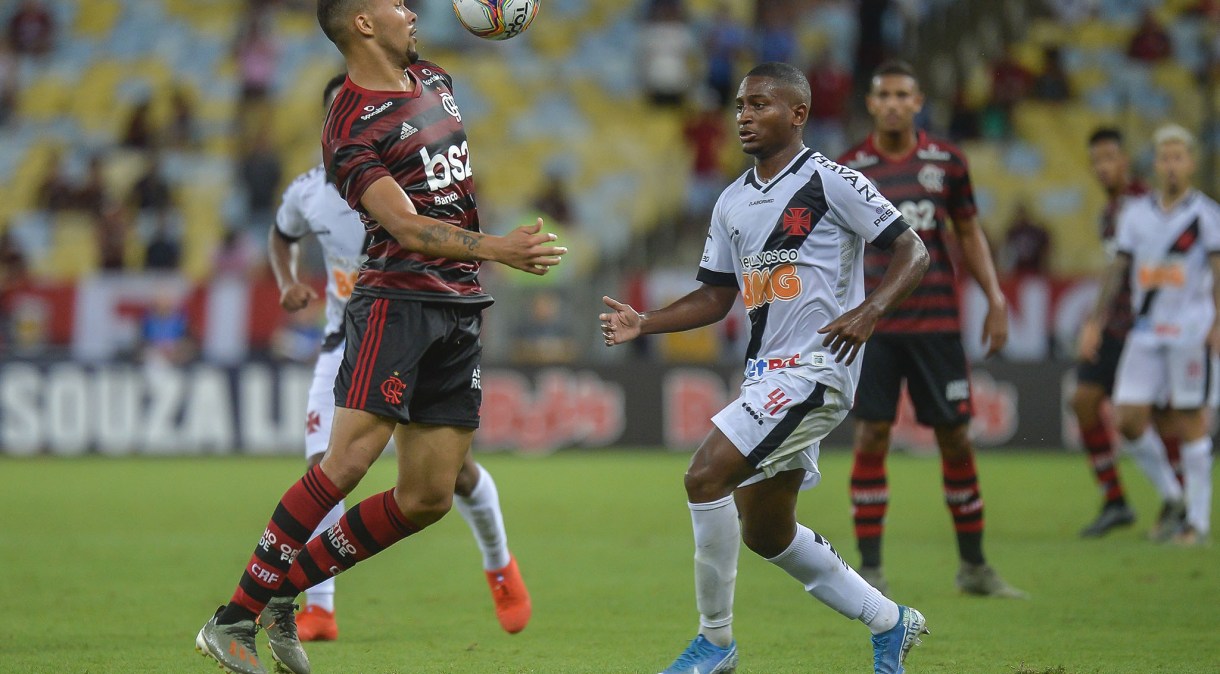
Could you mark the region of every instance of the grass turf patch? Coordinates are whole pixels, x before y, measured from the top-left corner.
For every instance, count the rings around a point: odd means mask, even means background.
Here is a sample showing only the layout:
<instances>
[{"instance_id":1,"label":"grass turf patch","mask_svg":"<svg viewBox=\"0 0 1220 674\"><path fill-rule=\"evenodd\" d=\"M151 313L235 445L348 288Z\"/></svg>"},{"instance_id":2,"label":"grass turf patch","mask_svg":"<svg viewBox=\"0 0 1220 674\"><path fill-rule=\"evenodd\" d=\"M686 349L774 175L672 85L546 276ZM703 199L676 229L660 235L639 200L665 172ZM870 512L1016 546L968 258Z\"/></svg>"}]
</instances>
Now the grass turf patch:
<instances>
[{"instance_id":1,"label":"grass turf patch","mask_svg":"<svg viewBox=\"0 0 1220 674\"><path fill-rule=\"evenodd\" d=\"M339 642L307 645L316 673L596 673L660 671L685 645L698 628L693 598L690 524L681 485L686 455L636 451L581 451L540 458L479 455L499 485L510 540L534 599L534 619L523 633L510 637L496 624L474 540L457 513L338 578ZM978 459L987 518L985 552L1004 577L1033 596L1028 602L960 597L952 586L957 560L951 521L941 495L939 461L897 454L890 461L891 502L885 540L885 566L893 597L926 613L932 633L907 661L909 673L1214 673L1220 669L1220 639L1205 619L1220 588L1216 548L1184 549L1152 545L1142 538L1160 506L1133 464L1121 465L1140 522L1101 540L1079 540L1076 532L1096 514L1098 499L1085 460L1077 455L992 451ZM0 460L0 506L7 515L0 555L6 608L0 619L0 672L215 672L192 651L194 634L220 603L226 602L279 496L304 466L301 460L257 458L89 459ZM868 631L811 599L787 575L743 549L735 612L742 674L872 671ZM823 484L800 498L801 521L830 539L849 563L857 562L846 490L851 457L830 451L823 459ZM348 503L392 485L393 461L381 460Z\"/></svg>"}]
</instances>

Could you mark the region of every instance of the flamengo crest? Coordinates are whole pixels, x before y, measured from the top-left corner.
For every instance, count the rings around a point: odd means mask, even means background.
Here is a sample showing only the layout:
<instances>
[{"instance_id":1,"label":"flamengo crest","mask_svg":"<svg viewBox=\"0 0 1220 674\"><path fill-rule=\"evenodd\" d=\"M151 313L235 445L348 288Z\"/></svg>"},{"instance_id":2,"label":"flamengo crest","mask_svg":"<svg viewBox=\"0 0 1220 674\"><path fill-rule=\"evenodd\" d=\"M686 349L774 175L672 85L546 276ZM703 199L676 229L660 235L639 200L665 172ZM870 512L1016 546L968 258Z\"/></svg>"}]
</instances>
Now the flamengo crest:
<instances>
[{"instance_id":1,"label":"flamengo crest","mask_svg":"<svg viewBox=\"0 0 1220 674\"><path fill-rule=\"evenodd\" d=\"M453 96L448 93L440 93L442 104L447 113L454 117L457 121L461 122L461 115Z\"/></svg>"},{"instance_id":2,"label":"flamengo crest","mask_svg":"<svg viewBox=\"0 0 1220 674\"><path fill-rule=\"evenodd\" d=\"M945 170L932 164L926 164L919 172L917 176L918 181L923 188L930 193L939 193L944 191L944 184Z\"/></svg>"}]
</instances>

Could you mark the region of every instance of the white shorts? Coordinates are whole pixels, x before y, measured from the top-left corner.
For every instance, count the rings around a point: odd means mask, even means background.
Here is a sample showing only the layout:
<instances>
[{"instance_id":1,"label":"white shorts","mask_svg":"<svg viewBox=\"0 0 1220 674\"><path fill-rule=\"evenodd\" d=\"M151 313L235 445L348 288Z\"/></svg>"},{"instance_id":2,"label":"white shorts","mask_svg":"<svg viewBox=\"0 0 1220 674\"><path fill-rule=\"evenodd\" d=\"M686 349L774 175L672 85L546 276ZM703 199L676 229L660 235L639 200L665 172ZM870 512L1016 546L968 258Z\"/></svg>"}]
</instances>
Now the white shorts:
<instances>
[{"instance_id":1,"label":"white shorts","mask_svg":"<svg viewBox=\"0 0 1220 674\"><path fill-rule=\"evenodd\" d=\"M794 374L791 369L771 371L759 380L748 380L742 385L740 396L713 417L712 422L759 472L739 485L745 487L789 470L802 469L808 472L803 489L815 486L820 479L818 460L821 440L840 424L850 410L851 401L838 391L814 380Z\"/></svg>"},{"instance_id":2,"label":"white shorts","mask_svg":"<svg viewBox=\"0 0 1220 674\"><path fill-rule=\"evenodd\" d=\"M1119 361L1116 377L1116 383L1112 399L1115 405L1168 405L1171 409L1185 410L1216 406L1220 398L1217 377L1217 358L1213 355L1209 356L1207 348L1198 342L1187 345L1169 344L1153 336L1132 333L1128 338Z\"/></svg>"},{"instance_id":3,"label":"white shorts","mask_svg":"<svg viewBox=\"0 0 1220 674\"><path fill-rule=\"evenodd\" d=\"M334 386L338 371L344 355L344 346L342 342L332 351L322 351L316 361L311 385L309 389L306 421L305 454L306 458L326 452L328 445L335 408Z\"/></svg>"}]
</instances>

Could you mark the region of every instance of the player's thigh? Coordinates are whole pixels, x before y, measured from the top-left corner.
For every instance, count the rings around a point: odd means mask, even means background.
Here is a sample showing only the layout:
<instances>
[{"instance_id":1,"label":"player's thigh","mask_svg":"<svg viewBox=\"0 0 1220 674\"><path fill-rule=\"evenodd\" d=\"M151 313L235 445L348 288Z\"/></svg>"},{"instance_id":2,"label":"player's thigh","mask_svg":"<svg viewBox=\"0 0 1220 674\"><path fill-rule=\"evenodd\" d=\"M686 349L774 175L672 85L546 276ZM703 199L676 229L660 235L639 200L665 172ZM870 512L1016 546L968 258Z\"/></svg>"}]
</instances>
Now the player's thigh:
<instances>
[{"instance_id":1,"label":"player's thigh","mask_svg":"<svg viewBox=\"0 0 1220 674\"><path fill-rule=\"evenodd\" d=\"M855 418L866 421L894 422L901 392L904 352L896 336L882 334L871 337L866 344L862 357L861 369L852 413Z\"/></svg>"},{"instance_id":2,"label":"player's thigh","mask_svg":"<svg viewBox=\"0 0 1220 674\"><path fill-rule=\"evenodd\" d=\"M473 439L474 429L466 427L442 426L416 422L408 425L400 425L395 434L396 451L398 468L396 498L400 508L407 515L417 512L427 512L438 516L448 510L458 475L469 453Z\"/></svg>"},{"instance_id":3,"label":"player's thigh","mask_svg":"<svg viewBox=\"0 0 1220 674\"><path fill-rule=\"evenodd\" d=\"M713 423L733 445L755 473L739 486L744 486L789 470L804 469L812 475L810 486L816 483L820 473L817 465L821 440L841 422L850 408L850 400L837 390L813 379L809 373L798 374L800 368L788 368L771 372L760 380L748 381L742 386L740 396L713 417Z\"/></svg>"},{"instance_id":4,"label":"player's thigh","mask_svg":"<svg viewBox=\"0 0 1220 674\"><path fill-rule=\"evenodd\" d=\"M1168 402L1169 365L1165 351L1154 339L1141 335L1131 335L1125 344L1118 363L1112 400L1116 408L1127 407L1150 407Z\"/></svg>"},{"instance_id":5,"label":"player's thigh","mask_svg":"<svg viewBox=\"0 0 1220 674\"><path fill-rule=\"evenodd\" d=\"M1168 348L1166 354L1169 382L1169 403L1174 410L1192 410L1215 406L1217 402L1217 359L1205 345L1197 343L1185 345L1176 345Z\"/></svg>"},{"instance_id":6,"label":"player's thigh","mask_svg":"<svg viewBox=\"0 0 1220 674\"><path fill-rule=\"evenodd\" d=\"M907 337L908 359L906 363L907 385L917 419L921 424L934 427L947 427L958 426L969 423L972 412L969 372L965 354L959 335L952 333L921 334Z\"/></svg>"},{"instance_id":7,"label":"player's thigh","mask_svg":"<svg viewBox=\"0 0 1220 674\"><path fill-rule=\"evenodd\" d=\"M482 395L481 384L481 334L482 318L481 309L457 305L424 306L424 321L428 332L437 336L421 359L408 413L413 421L433 425L465 427L473 429L479 426Z\"/></svg>"},{"instance_id":8,"label":"player's thigh","mask_svg":"<svg viewBox=\"0 0 1220 674\"><path fill-rule=\"evenodd\" d=\"M1083 426L1090 427L1098 420L1101 408L1108 395L1106 389L1097 383L1078 380L1071 401L1073 410Z\"/></svg>"},{"instance_id":9,"label":"player's thigh","mask_svg":"<svg viewBox=\"0 0 1220 674\"><path fill-rule=\"evenodd\" d=\"M1122 435L1130 440L1138 439L1148 428L1152 414L1152 406L1147 404L1135 403L1116 404L1115 411L1117 429Z\"/></svg>"},{"instance_id":10,"label":"player's thigh","mask_svg":"<svg viewBox=\"0 0 1220 674\"><path fill-rule=\"evenodd\" d=\"M306 416L305 454L307 459L321 454L326 451L330 437L335 406L334 387L339 368L343 360L344 351L341 345L334 349L320 353L315 363L312 381L308 394Z\"/></svg>"},{"instance_id":11,"label":"player's thigh","mask_svg":"<svg viewBox=\"0 0 1220 674\"><path fill-rule=\"evenodd\" d=\"M1208 416L1202 408L1173 410L1173 435L1179 438L1184 443L1190 443L1206 436L1209 432Z\"/></svg>"},{"instance_id":12,"label":"player's thigh","mask_svg":"<svg viewBox=\"0 0 1220 674\"><path fill-rule=\"evenodd\" d=\"M1119 361L1122 351L1124 341L1106 331L1103 335L1095 359L1091 361L1081 360L1076 366L1076 376L1078 384L1089 384L1101 390L1103 396L1108 396L1112 393Z\"/></svg>"},{"instance_id":13,"label":"player's thigh","mask_svg":"<svg viewBox=\"0 0 1220 674\"><path fill-rule=\"evenodd\" d=\"M736 444L718 427L714 427L693 454L684 477L684 487L691 502L702 503L715 501L732 493L737 486L756 472L756 468L748 462Z\"/></svg>"}]
</instances>

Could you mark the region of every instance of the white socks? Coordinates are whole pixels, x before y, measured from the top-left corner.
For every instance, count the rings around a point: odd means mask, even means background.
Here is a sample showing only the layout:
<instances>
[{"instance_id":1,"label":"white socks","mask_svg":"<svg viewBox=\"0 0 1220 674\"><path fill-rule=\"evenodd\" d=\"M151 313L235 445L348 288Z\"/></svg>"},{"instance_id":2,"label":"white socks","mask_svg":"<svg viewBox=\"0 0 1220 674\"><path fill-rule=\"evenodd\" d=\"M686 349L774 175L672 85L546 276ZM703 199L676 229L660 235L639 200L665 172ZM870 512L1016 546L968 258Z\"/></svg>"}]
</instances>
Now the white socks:
<instances>
[{"instance_id":1,"label":"white socks","mask_svg":"<svg viewBox=\"0 0 1220 674\"><path fill-rule=\"evenodd\" d=\"M1141 437L1133 441L1123 438L1122 443L1123 449L1131 455L1151 482L1163 501L1181 502L1183 497L1182 489L1167 458L1165 447L1156 432L1149 426Z\"/></svg>"},{"instance_id":2,"label":"white socks","mask_svg":"<svg viewBox=\"0 0 1220 674\"><path fill-rule=\"evenodd\" d=\"M695 544L695 583L697 607L700 614L700 633L717 646L726 647L732 642L732 608L741 538L740 524L734 499L731 495L709 503L688 503L691 515Z\"/></svg>"},{"instance_id":3,"label":"white socks","mask_svg":"<svg viewBox=\"0 0 1220 674\"><path fill-rule=\"evenodd\" d=\"M496 485L491 476L482 466L478 466L479 477L469 497L464 497L455 493L454 506L472 530L483 557L483 567L485 571L493 571L504 568L510 561L506 534Z\"/></svg>"},{"instance_id":4,"label":"white socks","mask_svg":"<svg viewBox=\"0 0 1220 674\"><path fill-rule=\"evenodd\" d=\"M1181 445L1181 460L1185 481L1187 523L1201 535L1206 535L1210 529L1210 516L1212 492L1212 454L1213 444L1209 435Z\"/></svg>"},{"instance_id":5,"label":"white socks","mask_svg":"<svg viewBox=\"0 0 1220 674\"><path fill-rule=\"evenodd\" d=\"M331 576L305 591L306 604L316 606L330 612L334 612L334 598L335 590L334 577ZM311 534L310 539L322 533L338 522L346 511L344 500L340 500L326 515Z\"/></svg>"},{"instance_id":6,"label":"white socks","mask_svg":"<svg viewBox=\"0 0 1220 674\"><path fill-rule=\"evenodd\" d=\"M795 539L784 552L768 560L802 583L809 594L849 618L861 620L875 635L887 631L897 624L899 617L898 606L865 581L843 561L827 540L799 523Z\"/></svg>"}]
</instances>

